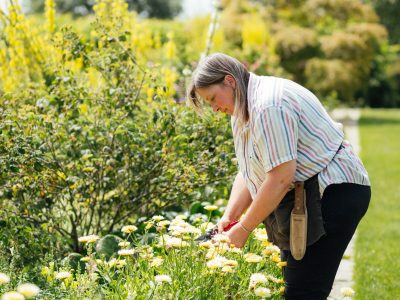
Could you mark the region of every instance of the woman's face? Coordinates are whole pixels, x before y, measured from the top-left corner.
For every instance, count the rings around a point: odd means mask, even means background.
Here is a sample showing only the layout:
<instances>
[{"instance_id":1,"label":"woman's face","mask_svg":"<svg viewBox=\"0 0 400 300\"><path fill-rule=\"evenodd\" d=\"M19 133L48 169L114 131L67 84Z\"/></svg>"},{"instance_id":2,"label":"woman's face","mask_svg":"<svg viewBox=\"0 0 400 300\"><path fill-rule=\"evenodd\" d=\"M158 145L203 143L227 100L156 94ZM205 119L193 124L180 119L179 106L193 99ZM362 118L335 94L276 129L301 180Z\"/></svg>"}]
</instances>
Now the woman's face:
<instances>
[{"instance_id":1,"label":"woman's face","mask_svg":"<svg viewBox=\"0 0 400 300\"><path fill-rule=\"evenodd\" d=\"M222 112L231 115L233 115L235 104L235 87L236 83L233 77L229 75L226 75L224 81L219 84L214 84L210 86L202 88L199 88L196 90L200 97L206 101L212 108L214 112Z\"/></svg>"}]
</instances>

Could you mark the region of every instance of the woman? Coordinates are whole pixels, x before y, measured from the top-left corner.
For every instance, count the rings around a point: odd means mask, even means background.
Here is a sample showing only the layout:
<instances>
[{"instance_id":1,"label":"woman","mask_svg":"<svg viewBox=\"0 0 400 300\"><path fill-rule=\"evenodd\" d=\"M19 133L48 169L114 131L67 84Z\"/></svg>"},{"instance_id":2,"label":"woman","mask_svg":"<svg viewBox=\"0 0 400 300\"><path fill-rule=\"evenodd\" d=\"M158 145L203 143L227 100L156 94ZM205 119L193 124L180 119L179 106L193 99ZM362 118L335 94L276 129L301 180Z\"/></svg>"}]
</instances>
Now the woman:
<instances>
[{"instance_id":1,"label":"woman","mask_svg":"<svg viewBox=\"0 0 400 300\"><path fill-rule=\"evenodd\" d=\"M349 143L343 139L344 135L340 125L331 119L315 95L303 87L289 80L267 76L258 76L250 72L236 59L221 53L216 53L203 58L193 73L191 85L188 90L188 100L197 108L201 108L203 102L209 103L214 112L222 112L231 116L231 120L236 154L238 161L239 171L234 181L229 201L225 213L217 225L220 232L230 223L241 218L240 222L231 228L227 233L232 243L239 247L244 247L250 233L264 221L270 239L281 248L282 260L287 261L287 265L284 269L285 299L326 299L330 293L341 258L360 220L367 210L371 194L368 175L361 161L353 151ZM289 226L290 212L293 207L294 190L292 188L294 182L303 182L306 190L306 205L308 212L307 247L304 257L299 260L293 258L289 247L290 231Z\"/></svg>"}]
</instances>

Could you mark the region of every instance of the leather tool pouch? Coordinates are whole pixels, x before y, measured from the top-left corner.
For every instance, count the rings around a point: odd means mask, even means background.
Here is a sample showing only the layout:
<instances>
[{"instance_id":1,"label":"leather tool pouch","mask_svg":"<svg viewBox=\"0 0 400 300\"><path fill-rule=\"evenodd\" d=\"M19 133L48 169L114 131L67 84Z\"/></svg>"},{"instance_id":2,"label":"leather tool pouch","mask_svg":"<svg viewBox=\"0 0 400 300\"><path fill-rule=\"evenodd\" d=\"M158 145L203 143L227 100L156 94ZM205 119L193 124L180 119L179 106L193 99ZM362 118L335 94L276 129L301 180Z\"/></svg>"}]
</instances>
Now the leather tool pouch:
<instances>
[{"instance_id":1,"label":"leather tool pouch","mask_svg":"<svg viewBox=\"0 0 400 300\"><path fill-rule=\"evenodd\" d=\"M307 243L307 221L308 217L306 205L306 200L304 186L304 182L295 182L295 194L294 207L291 213L290 220L290 250L292 255L295 260L300 260L304 257L306 249Z\"/></svg>"},{"instance_id":2,"label":"leather tool pouch","mask_svg":"<svg viewBox=\"0 0 400 300\"><path fill-rule=\"evenodd\" d=\"M282 250L290 250L290 224L291 214L294 204L295 189L291 189L284 197L278 206L264 221L268 235L269 240L276 245ZM319 190L318 175L318 174L305 181L304 185L306 201L307 215L307 246L311 245L317 241L326 234L323 222L321 207L321 199Z\"/></svg>"}]
</instances>

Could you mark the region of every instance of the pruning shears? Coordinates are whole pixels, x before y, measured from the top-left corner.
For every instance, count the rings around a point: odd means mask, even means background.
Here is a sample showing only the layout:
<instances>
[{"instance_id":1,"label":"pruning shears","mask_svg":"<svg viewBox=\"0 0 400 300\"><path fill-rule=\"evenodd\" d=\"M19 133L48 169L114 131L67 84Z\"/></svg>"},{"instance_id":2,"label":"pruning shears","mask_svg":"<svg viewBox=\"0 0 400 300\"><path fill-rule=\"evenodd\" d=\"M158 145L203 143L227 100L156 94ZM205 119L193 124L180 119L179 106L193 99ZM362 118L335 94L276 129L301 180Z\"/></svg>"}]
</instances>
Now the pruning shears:
<instances>
[{"instance_id":1,"label":"pruning shears","mask_svg":"<svg viewBox=\"0 0 400 300\"><path fill-rule=\"evenodd\" d=\"M218 228L216 225L215 227L209 230L204 234L196 238L195 241L200 242L204 242L212 239L214 235L216 235L218 232ZM229 230L240 221L234 221L224 228L223 231L225 232Z\"/></svg>"}]
</instances>

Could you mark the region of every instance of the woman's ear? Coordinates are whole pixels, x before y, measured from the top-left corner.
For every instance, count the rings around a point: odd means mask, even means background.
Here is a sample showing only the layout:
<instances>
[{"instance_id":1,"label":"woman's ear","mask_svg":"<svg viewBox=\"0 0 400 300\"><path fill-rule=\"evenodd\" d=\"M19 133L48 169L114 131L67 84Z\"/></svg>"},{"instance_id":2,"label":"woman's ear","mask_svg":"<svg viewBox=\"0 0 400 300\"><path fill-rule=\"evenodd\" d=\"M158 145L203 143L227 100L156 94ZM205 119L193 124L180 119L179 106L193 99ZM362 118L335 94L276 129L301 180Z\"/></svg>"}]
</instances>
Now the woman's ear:
<instances>
[{"instance_id":1,"label":"woman's ear","mask_svg":"<svg viewBox=\"0 0 400 300\"><path fill-rule=\"evenodd\" d=\"M231 75L227 74L229 75L225 75L224 80L224 84L229 86L233 88L234 90L236 87L236 82L235 78Z\"/></svg>"}]
</instances>

